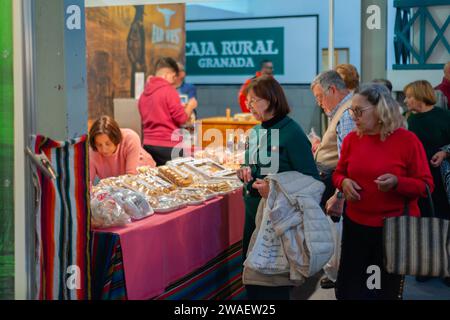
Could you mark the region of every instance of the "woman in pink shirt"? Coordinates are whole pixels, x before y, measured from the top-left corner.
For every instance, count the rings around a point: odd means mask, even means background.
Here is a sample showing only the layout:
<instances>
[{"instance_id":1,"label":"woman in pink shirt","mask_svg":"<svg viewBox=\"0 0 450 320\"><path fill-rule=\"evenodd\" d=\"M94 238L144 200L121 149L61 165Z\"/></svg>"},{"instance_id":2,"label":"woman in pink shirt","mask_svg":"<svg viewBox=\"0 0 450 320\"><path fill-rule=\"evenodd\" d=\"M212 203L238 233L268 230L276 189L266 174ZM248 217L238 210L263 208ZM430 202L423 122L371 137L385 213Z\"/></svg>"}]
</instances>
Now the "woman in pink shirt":
<instances>
[{"instance_id":1,"label":"woman in pink shirt","mask_svg":"<svg viewBox=\"0 0 450 320\"><path fill-rule=\"evenodd\" d=\"M116 121L108 116L103 116L94 122L89 132L89 140L90 148L89 152L90 164L90 181L92 185L96 177L100 179L128 174L137 174L137 167L145 165L155 167L156 165L152 157L142 148L139 136L132 129L120 129Z\"/></svg>"}]
</instances>

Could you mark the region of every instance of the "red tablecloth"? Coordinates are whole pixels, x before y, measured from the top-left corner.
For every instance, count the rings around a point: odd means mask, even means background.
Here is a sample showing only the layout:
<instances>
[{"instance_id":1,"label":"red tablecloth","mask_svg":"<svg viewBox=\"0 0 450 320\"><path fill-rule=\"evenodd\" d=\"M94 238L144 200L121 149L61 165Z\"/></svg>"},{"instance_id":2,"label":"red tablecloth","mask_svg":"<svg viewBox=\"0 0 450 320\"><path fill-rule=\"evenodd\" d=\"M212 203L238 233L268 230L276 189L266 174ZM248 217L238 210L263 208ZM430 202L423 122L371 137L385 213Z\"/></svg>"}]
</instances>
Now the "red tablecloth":
<instances>
[{"instance_id":1,"label":"red tablecloth","mask_svg":"<svg viewBox=\"0 0 450 320\"><path fill-rule=\"evenodd\" d=\"M94 232L111 232L119 235L122 249L127 294L129 300L149 299L163 293L166 287L173 282L200 267L226 249L242 239L244 220L244 206L241 189L225 196L213 199L200 206L189 207L166 214L156 214L141 221L135 222L125 227L96 230Z\"/></svg>"}]
</instances>

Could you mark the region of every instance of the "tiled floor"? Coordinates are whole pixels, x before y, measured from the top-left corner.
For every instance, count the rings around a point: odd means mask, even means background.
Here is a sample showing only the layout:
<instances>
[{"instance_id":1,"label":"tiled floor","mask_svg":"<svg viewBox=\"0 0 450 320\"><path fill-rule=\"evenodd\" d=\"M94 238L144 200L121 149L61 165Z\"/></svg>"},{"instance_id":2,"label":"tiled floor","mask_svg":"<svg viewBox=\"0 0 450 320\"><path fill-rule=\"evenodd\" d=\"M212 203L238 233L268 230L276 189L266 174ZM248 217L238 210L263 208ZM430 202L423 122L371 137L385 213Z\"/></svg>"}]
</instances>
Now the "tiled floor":
<instances>
[{"instance_id":1,"label":"tiled floor","mask_svg":"<svg viewBox=\"0 0 450 320\"><path fill-rule=\"evenodd\" d=\"M404 300L450 300L450 287L445 286L440 279L435 279L422 283L416 282L414 277L406 277L406 281L404 291ZM294 300L335 300L334 289L324 289L320 288L319 280L323 276L320 274L315 277L308 279L304 285L293 290L291 297Z\"/></svg>"}]
</instances>

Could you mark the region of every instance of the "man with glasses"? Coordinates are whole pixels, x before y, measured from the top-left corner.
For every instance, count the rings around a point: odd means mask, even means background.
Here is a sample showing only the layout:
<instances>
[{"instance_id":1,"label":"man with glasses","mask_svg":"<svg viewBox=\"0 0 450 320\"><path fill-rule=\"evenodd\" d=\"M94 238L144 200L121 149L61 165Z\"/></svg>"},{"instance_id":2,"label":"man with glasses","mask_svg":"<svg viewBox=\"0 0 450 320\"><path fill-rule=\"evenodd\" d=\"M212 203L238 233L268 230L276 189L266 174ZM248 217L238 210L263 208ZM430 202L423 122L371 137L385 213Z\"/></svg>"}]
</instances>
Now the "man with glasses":
<instances>
[{"instance_id":1,"label":"man with glasses","mask_svg":"<svg viewBox=\"0 0 450 320\"><path fill-rule=\"evenodd\" d=\"M324 267L326 277L321 280L321 287L325 289L334 288L334 284L336 280L339 263L340 249L340 241L342 229L342 224L339 217L342 215L345 201L342 193L337 191L332 184L331 176L337 165L342 143L347 134L353 130L355 125L349 111L351 104L352 93L346 86L344 81L336 71L331 70L320 73L313 81L311 85L311 89L318 105L322 108L328 117L329 121L329 125L319 145L313 148L314 155L320 176L326 187L321 204L334 223L335 243L335 253L328 264Z\"/></svg>"},{"instance_id":2,"label":"man with glasses","mask_svg":"<svg viewBox=\"0 0 450 320\"><path fill-rule=\"evenodd\" d=\"M245 90L253 79L257 78L263 75L270 76L274 77L273 76L274 67L273 66L273 62L269 60L263 60L260 65L260 71L257 71L255 76L247 80L242 86L239 92L239 103L241 107L242 112L246 113L250 113L250 111L247 106L246 103L246 95L244 94Z\"/></svg>"}]
</instances>

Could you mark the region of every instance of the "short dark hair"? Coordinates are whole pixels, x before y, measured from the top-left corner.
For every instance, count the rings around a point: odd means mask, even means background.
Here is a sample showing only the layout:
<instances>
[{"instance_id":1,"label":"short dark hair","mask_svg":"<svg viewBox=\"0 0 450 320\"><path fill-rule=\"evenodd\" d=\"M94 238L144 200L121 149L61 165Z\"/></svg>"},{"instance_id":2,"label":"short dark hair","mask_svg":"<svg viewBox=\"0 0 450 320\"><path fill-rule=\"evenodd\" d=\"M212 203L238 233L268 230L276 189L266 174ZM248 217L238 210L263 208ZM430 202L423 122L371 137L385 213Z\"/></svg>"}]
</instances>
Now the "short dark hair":
<instances>
[{"instance_id":1,"label":"short dark hair","mask_svg":"<svg viewBox=\"0 0 450 320\"><path fill-rule=\"evenodd\" d=\"M382 84L384 85L388 88L390 92L392 92L393 86L391 82L389 80L385 79L375 79L371 82L376 83Z\"/></svg>"},{"instance_id":2,"label":"short dark hair","mask_svg":"<svg viewBox=\"0 0 450 320\"><path fill-rule=\"evenodd\" d=\"M155 72L159 71L160 69L167 68L171 69L171 70L177 74L180 72L177 62L172 58L170 57L163 57L159 59L158 59L155 66Z\"/></svg>"},{"instance_id":3,"label":"short dark hair","mask_svg":"<svg viewBox=\"0 0 450 320\"><path fill-rule=\"evenodd\" d=\"M270 60L268 59L264 59L266 60L261 61L260 66L260 68L263 68L266 63L274 63Z\"/></svg>"},{"instance_id":4,"label":"short dark hair","mask_svg":"<svg viewBox=\"0 0 450 320\"><path fill-rule=\"evenodd\" d=\"M123 137L119 126L117 122L112 118L108 116L102 116L93 123L89 132L89 144L94 151L98 151L95 144L95 139L97 135L102 134L106 134L114 145L116 146L122 142Z\"/></svg>"},{"instance_id":5,"label":"short dark hair","mask_svg":"<svg viewBox=\"0 0 450 320\"><path fill-rule=\"evenodd\" d=\"M290 108L283 90L280 84L273 77L269 76L263 76L253 79L244 91L244 94L247 95L252 89L255 94L258 97L269 101L269 106L267 112L273 112L275 117L281 117L286 115L290 113L291 109Z\"/></svg>"}]
</instances>

